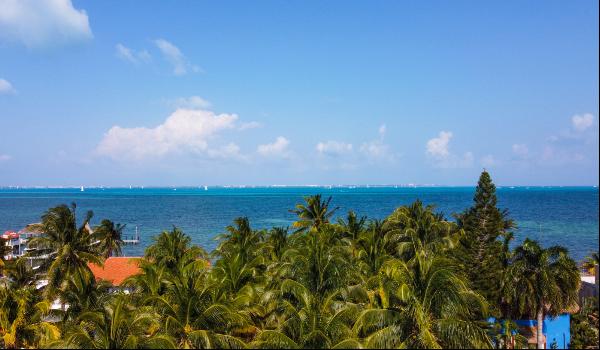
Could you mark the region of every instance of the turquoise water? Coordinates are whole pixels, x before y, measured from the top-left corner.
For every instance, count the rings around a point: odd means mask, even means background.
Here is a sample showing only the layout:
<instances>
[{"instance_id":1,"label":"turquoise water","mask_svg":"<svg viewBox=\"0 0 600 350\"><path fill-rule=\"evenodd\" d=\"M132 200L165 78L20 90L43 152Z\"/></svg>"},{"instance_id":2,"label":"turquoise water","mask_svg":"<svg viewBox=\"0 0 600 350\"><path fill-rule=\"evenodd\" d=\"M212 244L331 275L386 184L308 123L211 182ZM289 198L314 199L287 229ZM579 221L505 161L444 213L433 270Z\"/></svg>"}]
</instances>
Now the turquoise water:
<instances>
[{"instance_id":1,"label":"turquoise water","mask_svg":"<svg viewBox=\"0 0 600 350\"><path fill-rule=\"evenodd\" d=\"M419 199L428 204L436 204L437 210L449 217L471 205L474 187L424 187L414 188L398 187L317 188L313 187L255 188L197 188L104 188L90 188L81 193L80 188L68 189L0 189L0 231L21 229L28 223L37 222L47 208L64 203L76 202L81 215L88 210L94 210L93 224L105 218L127 225L125 234L133 235L136 225L140 231L141 245L125 247L126 255L141 255L153 236L163 230L178 226L191 236L194 242L210 250L216 246L215 237L238 216L248 216L254 228L290 225L294 220L294 215L288 211L302 200L302 196L319 193L333 196L332 205L341 207L337 213L342 216L349 209L372 218L384 218L397 207ZM598 210L599 204L598 189L591 187L500 187L498 191L499 207L508 209L512 218L516 220L518 228L515 233L517 243L528 237L538 240L546 246L558 244L567 247L574 258L580 260L593 251L598 250Z\"/></svg>"}]
</instances>

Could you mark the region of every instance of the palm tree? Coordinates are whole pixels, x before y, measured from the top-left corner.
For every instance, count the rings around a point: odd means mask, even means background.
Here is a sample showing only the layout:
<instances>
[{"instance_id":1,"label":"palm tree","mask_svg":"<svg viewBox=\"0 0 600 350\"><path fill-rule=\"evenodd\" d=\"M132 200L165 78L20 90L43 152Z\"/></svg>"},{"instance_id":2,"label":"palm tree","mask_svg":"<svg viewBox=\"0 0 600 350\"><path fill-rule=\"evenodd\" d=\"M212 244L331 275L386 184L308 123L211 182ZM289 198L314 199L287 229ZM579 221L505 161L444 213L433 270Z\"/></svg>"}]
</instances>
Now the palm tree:
<instances>
[{"instance_id":1,"label":"palm tree","mask_svg":"<svg viewBox=\"0 0 600 350\"><path fill-rule=\"evenodd\" d=\"M2 275L5 264L4 257L10 253L11 252L11 248L10 247L6 245L6 241L4 238L0 237L0 276Z\"/></svg>"},{"instance_id":2,"label":"palm tree","mask_svg":"<svg viewBox=\"0 0 600 350\"><path fill-rule=\"evenodd\" d=\"M213 256L221 258L215 263L212 273L212 278L220 284L220 291L229 297L235 298L235 295L245 286L251 283L257 284L259 280L263 279L267 268L266 263L268 259L269 246L264 244L264 231L257 231L252 229L247 217L239 217L234 220L234 224L227 227L227 233L218 236L216 239L221 241L219 245L213 253Z\"/></svg>"},{"instance_id":3,"label":"palm tree","mask_svg":"<svg viewBox=\"0 0 600 350\"><path fill-rule=\"evenodd\" d=\"M217 236L216 239L221 241L215 252L221 256L236 255L240 257L242 263L244 264L252 260L258 255L258 251L263 238L263 232L253 230L247 217L239 217L234 220L234 225L226 226L227 233Z\"/></svg>"},{"instance_id":4,"label":"palm tree","mask_svg":"<svg viewBox=\"0 0 600 350\"><path fill-rule=\"evenodd\" d=\"M354 211L350 210L345 221L342 218L338 219L338 224L341 228L345 236L350 240L352 247L353 257L356 257L357 251L356 245L359 239L360 234L362 233L366 225L367 217L365 216L358 217Z\"/></svg>"},{"instance_id":5,"label":"palm tree","mask_svg":"<svg viewBox=\"0 0 600 350\"><path fill-rule=\"evenodd\" d=\"M218 260L214 267L212 276L220 284L220 291L229 295L234 295L242 289L243 287L252 282L259 277L257 273L257 263L262 259L255 259L253 262L245 263L242 254L232 255L228 255Z\"/></svg>"},{"instance_id":6,"label":"palm tree","mask_svg":"<svg viewBox=\"0 0 600 350\"><path fill-rule=\"evenodd\" d=\"M120 256L122 252L121 248L123 244L122 233L126 225L118 224L115 225L111 220L102 220L100 225L94 229L94 237L98 243L98 248L104 257L107 258L114 255L116 256Z\"/></svg>"},{"instance_id":7,"label":"palm tree","mask_svg":"<svg viewBox=\"0 0 600 350\"><path fill-rule=\"evenodd\" d=\"M385 227L385 221L375 220L371 220L366 230L360 234L355 244L357 247L359 264L359 268L365 276L376 276L380 268L386 260L390 259L391 257L388 253L390 250L390 239L393 239L393 235L386 235Z\"/></svg>"},{"instance_id":8,"label":"palm tree","mask_svg":"<svg viewBox=\"0 0 600 350\"><path fill-rule=\"evenodd\" d=\"M352 332L352 325L359 312L358 306L344 303L341 299L340 291L331 291L323 296L312 293L306 286L296 281L289 279L284 281L281 287L281 292L284 297L280 307L283 311L284 318L275 330L262 330L250 346L262 348L359 348L360 344Z\"/></svg>"},{"instance_id":9,"label":"palm tree","mask_svg":"<svg viewBox=\"0 0 600 350\"><path fill-rule=\"evenodd\" d=\"M397 209L388 217L387 222L389 226L389 231L400 235L396 255L400 258L406 261L410 260L418 251L439 252L453 247L457 244L462 232L458 228L456 224L445 220L442 215L434 212L434 207L430 205L424 206L422 202L418 200L408 206L403 206Z\"/></svg>"},{"instance_id":10,"label":"palm tree","mask_svg":"<svg viewBox=\"0 0 600 350\"><path fill-rule=\"evenodd\" d=\"M176 274L177 267L181 265L185 265L189 262L194 260L206 258L206 252L200 247L191 245L191 238L178 228L174 227L171 231L163 231L157 236L153 238L154 242L151 246L146 249L145 255L148 260L160 266L164 266L169 272Z\"/></svg>"},{"instance_id":11,"label":"palm tree","mask_svg":"<svg viewBox=\"0 0 600 350\"><path fill-rule=\"evenodd\" d=\"M123 285L134 290L136 296L140 294L143 298L161 296L165 294L169 285L173 282L169 281L172 277L167 270L165 266L158 265L146 259L141 259L139 265L141 273L135 275L130 277L123 282Z\"/></svg>"},{"instance_id":12,"label":"palm tree","mask_svg":"<svg viewBox=\"0 0 600 350\"><path fill-rule=\"evenodd\" d=\"M522 315L535 315L537 322L537 349L543 348L543 323L546 314L557 315L572 307L577 301L580 282L580 277L576 262L568 256L568 250L558 245L543 249L535 240L525 239L522 245L515 249L513 260L506 276L504 293L508 301L515 305L518 312Z\"/></svg>"},{"instance_id":13,"label":"palm tree","mask_svg":"<svg viewBox=\"0 0 600 350\"><path fill-rule=\"evenodd\" d=\"M44 233L29 240L28 246L34 249L28 255L41 261L40 270L47 272L48 284L45 291L47 296L52 295L64 281L68 280L70 276L76 272L91 275L91 271L88 266L89 263L102 265L102 259L94 248L94 241L89 229L89 222L93 215L92 211L88 211L81 226L77 227L76 220L76 206L73 202L71 207L62 205L49 209L42 217L41 224L36 224L31 228Z\"/></svg>"},{"instance_id":14,"label":"palm tree","mask_svg":"<svg viewBox=\"0 0 600 350\"><path fill-rule=\"evenodd\" d=\"M5 275L10 279L12 288L21 288L33 285L36 280L36 274L29 263L26 258L20 257L14 260L7 261L5 267Z\"/></svg>"},{"instance_id":15,"label":"palm tree","mask_svg":"<svg viewBox=\"0 0 600 350\"><path fill-rule=\"evenodd\" d=\"M231 335L224 332L244 325L248 322L237 313L233 311L223 304L215 303L214 298L214 288L207 277L208 271L205 264L201 261L194 261L181 268L180 274L172 280L165 294L149 299L159 312L163 320L165 329L179 348L240 348L245 346L241 340Z\"/></svg>"},{"instance_id":16,"label":"palm tree","mask_svg":"<svg viewBox=\"0 0 600 350\"><path fill-rule=\"evenodd\" d=\"M49 314L50 310L50 303L41 299L33 286L23 287L17 289L12 285L0 284L0 347L11 349L16 348L43 347L44 343L58 339L60 336L60 331L57 326L44 320L45 316Z\"/></svg>"},{"instance_id":17,"label":"palm tree","mask_svg":"<svg viewBox=\"0 0 600 350\"><path fill-rule=\"evenodd\" d=\"M336 346L343 347L355 347L359 345L352 335L351 328L354 317L358 312L358 307L344 302L344 291L353 277L353 269L348 251L341 246L334 244L336 240L332 236L332 228L323 228L319 231L311 230L308 235L301 236L296 242L296 246L287 250L281 273L287 277L281 284L280 290L282 314L283 318L275 330L263 330L252 345L259 347L315 347L319 348Z\"/></svg>"},{"instance_id":18,"label":"palm tree","mask_svg":"<svg viewBox=\"0 0 600 350\"><path fill-rule=\"evenodd\" d=\"M304 197L306 204L297 204L295 210L290 210L290 212L294 213L298 216L299 220L293 223L293 226L297 228L297 232L304 232L310 229L314 230L318 230L325 224L327 224L339 207L329 210L329 205L331 201L332 197L330 197L326 200L321 200L321 195L319 194L312 196Z\"/></svg>"},{"instance_id":19,"label":"palm tree","mask_svg":"<svg viewBox=\"0 0 600 350\"><path fill-rule=\"evenodd\" d=\"M378 293L383 307L378 309L368 309L363 311L354 325L354 332L359 337L364 337L365 346L371 348L466 348L491 348L491 343L485 331L473 319L480 310L486 307L486 301L467 287L467 282L453 262L439 255L426 254L419 250L410 264L398 259L388 260L381 270L384 282Z\"/></svg>"},{"instance_id":20,"label":"palm tree","mask_svg":"<svg viewBox=\"0 0 600 350\"><path fill-rule=\"evenodd\" d=\"M98 310L103 307L102 302L103 298L109 293L110 283L106 281L96 282L94 277L86 274L74 273L66 283L61 291L61 301L69 307L56 312L60 314L63 321L72 320L76 319L82 312Z\"/></svg>"},{"instance_id":21,"label":"palm tree","mask_svg":"<svg viewBox=\"0 0 600 350\"><path fill-rule=\"evenodd\" d=\"M270 252L271 260L276 261L280 261L287 247L288 243L288 228L279 227L275 227L270 230L268 236L266 240L266 249Z\"/></svg>"},{"instance_id":22,"label":"palm tree","mask_svg":"<svg viewBox=\"0 0 600 350\"><path fill-rule=\"evenodd\" d=\"M519 326L513 321L508 319L506 320L500 320L494 323L493 330L495 334L494 336L496 348L503 349L523 349L528 347L527 338L519 333Z\"/></svg>"},{"instance_id":23,"label":"palm tree","mask_svg":"<svg viewBox=\"0 0 600 350\"><path fill-rule=\"evenodd\" d=\"M593 274L595 273L595 270L600 263L599 260L599 256L598 252L591 252L590 256L586 257L586 258L582 264L582 267L590 273Z\"/></svg>"},{"instance_id":24,"label":"palm tree","mask_svg":"<svg viewBox=\"0 0 600 350\"><path fill-rule=\"evenodd\" d=\"M106 303L104 307L97 310L83 312L78 318L76 324L67 328L63 339L48 345L55 347L77 347L91 349L113 349L126 348L130 349L141 348L174 348L175 344L170 337L158 333L158 316L148 308L134 306L129 304L126 296L118 296Z\"/></svg>"}]
</instances>

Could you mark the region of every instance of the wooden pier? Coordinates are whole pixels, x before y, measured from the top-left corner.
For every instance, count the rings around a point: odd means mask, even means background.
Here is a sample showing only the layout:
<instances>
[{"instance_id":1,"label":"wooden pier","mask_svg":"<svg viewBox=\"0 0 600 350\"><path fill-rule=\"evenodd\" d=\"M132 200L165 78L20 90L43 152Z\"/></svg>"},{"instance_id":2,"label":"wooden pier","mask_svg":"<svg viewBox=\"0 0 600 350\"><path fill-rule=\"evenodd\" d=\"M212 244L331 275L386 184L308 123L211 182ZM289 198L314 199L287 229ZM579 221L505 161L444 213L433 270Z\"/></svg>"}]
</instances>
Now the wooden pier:
<instances>
[{"instance_id":1,"label":"wooden pier","mask_svg":"<svg viewBox=\"0 0 600 350\"><path fill-rule=\"evenodd\" d=\"M140 243L140 239L137 225L135 228L135 235L131 238L123 237L123 239L122 240L124 245L136 245Z\"/></svg>"}]
</instances>

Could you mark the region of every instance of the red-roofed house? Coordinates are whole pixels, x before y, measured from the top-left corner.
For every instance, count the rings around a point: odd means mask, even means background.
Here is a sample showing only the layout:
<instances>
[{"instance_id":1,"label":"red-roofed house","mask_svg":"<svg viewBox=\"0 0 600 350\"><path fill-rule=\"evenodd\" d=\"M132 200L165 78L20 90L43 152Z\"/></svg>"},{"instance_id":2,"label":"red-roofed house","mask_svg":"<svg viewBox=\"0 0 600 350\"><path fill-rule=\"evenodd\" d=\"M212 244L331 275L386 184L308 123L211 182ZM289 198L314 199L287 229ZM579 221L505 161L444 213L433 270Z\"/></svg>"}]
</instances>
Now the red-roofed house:
<instances>
[{"instance_id":1,"label":"red-roofed house","mask_svg":"<svg viewBox=\"0 0 600 350\"><path fill-rule=\"evenodd\" d=\"M137 257L110 257L105 260L103 267L95 264L88 264L97 281L98 280L104 280L110 282L114 287L118 287L129 277L135 275L141 272L139 265L141 258Z\"/></svg>"}]
</instances>

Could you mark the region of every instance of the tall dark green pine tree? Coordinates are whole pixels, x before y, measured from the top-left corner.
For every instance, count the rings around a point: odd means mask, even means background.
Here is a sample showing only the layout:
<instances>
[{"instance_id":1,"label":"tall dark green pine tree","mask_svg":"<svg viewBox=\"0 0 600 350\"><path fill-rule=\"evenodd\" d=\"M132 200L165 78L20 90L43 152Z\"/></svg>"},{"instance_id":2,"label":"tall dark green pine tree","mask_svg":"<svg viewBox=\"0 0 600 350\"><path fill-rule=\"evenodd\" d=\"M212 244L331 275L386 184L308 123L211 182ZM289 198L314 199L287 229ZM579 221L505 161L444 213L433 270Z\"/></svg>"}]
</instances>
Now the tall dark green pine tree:
<instances>
[{"instance_id":1,"label":"tall dark green pine tree","mask_svg":"<svg viewBox=\"0 0 600 350\"><path fill-rule=\"evenodd\" d=\"M488 172L484 170L480 176L474 197L474 205L456 216L459 227L464 230L465 234L457 251L457 258L463 265L468 276L473 283L472 287L486 298L496 313L500 312L501 304L501 283L505 266L505 260L507 253L508 245L502 243L513 235L508 231L514 227L514 222L508 218L508 211L497 208L496 188Z\"/></svg>"}]
</instances>

